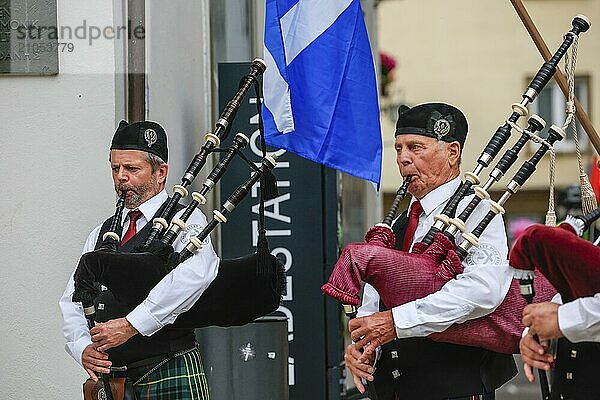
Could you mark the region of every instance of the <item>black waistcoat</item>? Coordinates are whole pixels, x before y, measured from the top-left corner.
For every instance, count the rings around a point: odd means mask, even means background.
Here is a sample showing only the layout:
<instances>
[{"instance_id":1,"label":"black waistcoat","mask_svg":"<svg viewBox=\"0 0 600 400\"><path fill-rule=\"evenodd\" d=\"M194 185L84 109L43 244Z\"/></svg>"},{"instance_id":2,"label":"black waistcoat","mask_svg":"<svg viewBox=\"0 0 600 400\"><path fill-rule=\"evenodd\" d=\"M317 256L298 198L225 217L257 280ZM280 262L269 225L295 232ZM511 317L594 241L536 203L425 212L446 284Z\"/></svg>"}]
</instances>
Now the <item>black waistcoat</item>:
<instances>
[{"instance_id":1,"label":"black waistcoat","mask_svg":"<svg viewBox=\"0 0 600 400\"><path fill-rule=\"evenodd\" d=\"M591 342L573 343L562 337L558 342L557 354L555 368L553 371L552 400L584 400L600 398L600 344Z\"/></svg>"},{"instance_id":2,"label":"black waistcoat","mask_svg":"<svg viewBox=\"0 0 600 400\"><path fill-rule=\"evenodd\" d=\"M109 358L115 367L127 365L140 360L161 355L167 355L185 349L193 347L195 343L194 329L172 329L167 325L151 336L135 335L123 344L109 350ZM103 290L95 301L96 313L96 321L105 322L109 320L126 316L131 310L118 302L109 290ZM152 227L152 223L148 223L119 249L123 252L131 252L138 246L143 245ZM100 230L99 239L96 244L96 250L101 244L103 234L109 230L113 216L104 222ZM184 206L177 205L178 210ZM161 212L160 208L157 215Z\"/></svg>"},{"instance_id":3,"label":"black waistcoat","mask_svg":"<svg viewBox=\"0 0 600 400\"><path fill-rule=\"evenodd\" d=\"M492 392L513 377L518 372L512 355L497 353L480 348L438 342L425 338L397 339L383 346L381 357L378 362L375 374L375 393L370 392L372 400L393 400L397 398L404 400L437 400ZM408 219L405 212L397 220L393 227L396 237L396 249L401 246Z\"/></svg>"}]
</instances>

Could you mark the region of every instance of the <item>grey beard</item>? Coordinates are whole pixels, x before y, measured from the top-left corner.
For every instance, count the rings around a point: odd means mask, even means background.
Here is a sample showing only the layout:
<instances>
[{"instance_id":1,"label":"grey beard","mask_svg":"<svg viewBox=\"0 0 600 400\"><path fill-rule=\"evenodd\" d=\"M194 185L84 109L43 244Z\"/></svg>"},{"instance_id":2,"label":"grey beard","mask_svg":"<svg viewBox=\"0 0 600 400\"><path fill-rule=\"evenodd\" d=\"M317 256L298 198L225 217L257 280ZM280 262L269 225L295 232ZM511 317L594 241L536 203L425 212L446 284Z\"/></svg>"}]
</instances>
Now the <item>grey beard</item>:
<instances>
[{"instance_id":1,"label":"grey beard","mask_svg":"<svg viewBox=\"0 0 600 400\"><path fill-rule=\"evenodd\" d=\"M143 198L143 194L139 194L135 192L132 193L131 197L126 198L125 204L126 208L130 209L134 209L136 208L144 202Z\"/></svg>"},{"instance_id":2,"label":"grey beard","mask_svg":"<svg viewBox=\"0 0 600 400\"><path fill-rule=\"evenodd\" d=\"M159 185L155 175L152 175L150 179L147 182L136 187L124 187L118 186L115 188L118 193L124 190L132 191L132 194L126 198L125 203L125 207L128 209L134 209L138 207L143 203L160 192L160 185Z\"/></svg>"}]
</instances>

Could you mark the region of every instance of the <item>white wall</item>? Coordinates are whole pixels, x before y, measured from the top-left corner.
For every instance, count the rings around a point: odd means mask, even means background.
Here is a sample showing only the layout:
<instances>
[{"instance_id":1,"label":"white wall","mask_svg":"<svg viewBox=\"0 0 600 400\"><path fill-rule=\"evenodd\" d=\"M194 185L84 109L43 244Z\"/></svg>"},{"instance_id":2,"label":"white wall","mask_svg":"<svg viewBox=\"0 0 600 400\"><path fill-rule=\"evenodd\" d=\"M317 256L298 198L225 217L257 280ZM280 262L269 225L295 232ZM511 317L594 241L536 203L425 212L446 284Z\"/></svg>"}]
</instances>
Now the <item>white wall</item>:
<instances>
[{"instance_id":1,"label":"white wall","mask_svg":"<svg viewBox=\"0 0 600 400\"><path fill-rule=\"evenodd\" d=\"M75 52L60 54L60 75L52 77L22 77L0 76L0 118L2 122L0 167L2 171L0 205L0 250L3 261L0 266L0 399L81 399L81 385L87 374L65 353L61 327L61 316L57 303L78 260L82 246L90 230L114 211L114 198L107 160L108 150L114 127L123 116L122 76L114 73L123 69L123 46L114 40L96 39L91 46L85 41L74 40ZM206 1L170 3L151 2L153 12L148 21L163 27L148 27L159 45L150 49L150 118L164 123L170 135L172 183L178 181L189 160L188 154L194 149L186 135L202 132L209 127L207 121L210 115L209 88L203 86L208 55L201 43L207 42L208 16ZM60 0L58 14L60 24L75 27L86 21L88 26L114 26L122 23L121 1L101 2L90 0ZM184 28L181 38L174 41L174 32L180 32Z\"/></svg>"},{"instance_id":2,"label":"white wall","mask_svg":"<svg viewBox=\"0 0 600 400\"><path fill-rule=\"evenodd\" d=\"M160 0L146 1L146 8L148 30L147 43L148 119L160 122L167 131L169 142L169 178L167 183L169 191L173 184L181 184L181 178L191 160L205 142L204 135L213 129L210 123L212 114L210 98L211 91L210 74L209 8L208 0L179 0L175 2L167 2ZM194 184L201 185L203 179L199 175Z\"/></svg>"},{"instance_id":3,"label":"white wall","mask_svg":"<svg viewBox=\"0 0 600 400\"><path fill-rule=\"evenodd\" d=\"M0 114L3 129L0 137L2 181L3 193L0 197L0 244L4 262L0 266L0 288L2 295L0 306L0 359L2 364L0 378L0 399L56 399L79 398L85 373L65 352L61 328L61 317L57 302L74 267L87 234L111 206L113 199L107 165L107 148L115 122L115 105L114 50L110 41L97 40L90 45L85 41L74 41L74 52L59 54L60 75L52 77L0 77ZM112 2L65 0L60 2L58 13L59 24L77 27L87 20L87 24L112 25L113 7Z\"/></svg>"}]
</instances>

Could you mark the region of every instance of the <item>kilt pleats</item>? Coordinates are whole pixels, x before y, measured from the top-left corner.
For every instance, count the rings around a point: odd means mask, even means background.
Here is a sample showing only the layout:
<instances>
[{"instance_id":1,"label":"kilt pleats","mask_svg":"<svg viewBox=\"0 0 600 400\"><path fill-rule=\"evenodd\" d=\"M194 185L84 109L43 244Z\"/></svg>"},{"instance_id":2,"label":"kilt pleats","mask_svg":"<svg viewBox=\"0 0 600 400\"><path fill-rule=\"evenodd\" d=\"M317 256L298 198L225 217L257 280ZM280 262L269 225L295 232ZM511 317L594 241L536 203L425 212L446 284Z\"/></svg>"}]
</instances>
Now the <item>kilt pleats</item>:
<instances>
[{"instance_id":1,"label":"kilt pleats","mask_svg":"<svg viewBox=\"0 0 600 400\"><path fill-rule=\"evenodd\" d=\"M137 395L140 400L209 400L210 396L205 374L203 369L201 357L197 348L195 350L172 359L167 362L136 385L135 390Z\"/></svg>"}]
</instances>

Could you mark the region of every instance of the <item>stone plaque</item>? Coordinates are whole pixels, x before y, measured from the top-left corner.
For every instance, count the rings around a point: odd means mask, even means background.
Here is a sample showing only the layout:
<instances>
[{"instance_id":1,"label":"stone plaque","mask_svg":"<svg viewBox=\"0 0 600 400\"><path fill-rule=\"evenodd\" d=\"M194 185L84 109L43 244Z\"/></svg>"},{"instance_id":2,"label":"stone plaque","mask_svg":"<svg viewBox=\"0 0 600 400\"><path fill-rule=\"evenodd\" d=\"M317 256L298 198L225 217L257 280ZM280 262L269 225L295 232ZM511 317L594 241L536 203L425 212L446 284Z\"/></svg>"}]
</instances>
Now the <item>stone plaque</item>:
<instances>
[{"instance_id":1,"label":"stone plaque","mask_svg":"<svg viewBox=\"0 0 600 400\"><path fill-rule=\"evenodd\" d=\"M53 75L58 74L58 53L61 47L58 41L57 12L57 0L0 0L0 74L23 75Z\"/></svg>"}]
</instances>

